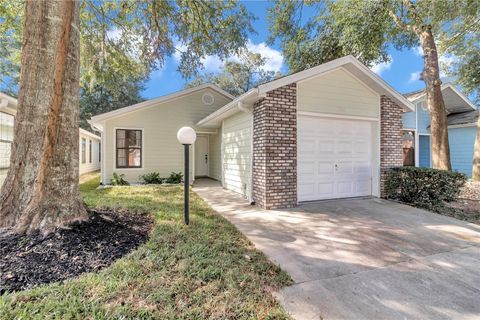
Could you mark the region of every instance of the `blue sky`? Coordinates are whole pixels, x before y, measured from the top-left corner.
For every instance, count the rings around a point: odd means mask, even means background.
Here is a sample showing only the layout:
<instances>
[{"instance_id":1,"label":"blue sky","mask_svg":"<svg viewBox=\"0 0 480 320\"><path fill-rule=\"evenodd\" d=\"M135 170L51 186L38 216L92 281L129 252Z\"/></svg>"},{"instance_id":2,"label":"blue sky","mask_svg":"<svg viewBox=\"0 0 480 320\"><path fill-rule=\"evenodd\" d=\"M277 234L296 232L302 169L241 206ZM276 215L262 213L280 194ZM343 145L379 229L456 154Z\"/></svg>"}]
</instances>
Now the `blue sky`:
<instances>
[{"instance_id":1,"label":"blue sky","mask_svg":"<svg viewBox=\"0 0 480 320\"><path fill-rule=\"evenodd\" d=\"M403 93L423 88L423 82L418 80L418 74L422 69L423 61L417 47L411 50L397 51L393 49L390 52L392 60L389 64L384 64L373 67L373 70L392 86L400 92ZM277 45L267 46L266 41L268 37L268 31L267 8L272 4L266 1L243 1L249 11L253 13L258 19L253 23L256 34L249 35L249 49L260 53L268 59L267 68L275 71L279 70L283 73L288 73L288 68L280 50ZM177 57L168 57L163 68L153 73L143 93L144 97L150 99L180 90L185 86L186 82L177 71ZM211 72L218 71L221 61L215 57L207 57L205 60L206 71Z\"/></svg>"}]
</instances>

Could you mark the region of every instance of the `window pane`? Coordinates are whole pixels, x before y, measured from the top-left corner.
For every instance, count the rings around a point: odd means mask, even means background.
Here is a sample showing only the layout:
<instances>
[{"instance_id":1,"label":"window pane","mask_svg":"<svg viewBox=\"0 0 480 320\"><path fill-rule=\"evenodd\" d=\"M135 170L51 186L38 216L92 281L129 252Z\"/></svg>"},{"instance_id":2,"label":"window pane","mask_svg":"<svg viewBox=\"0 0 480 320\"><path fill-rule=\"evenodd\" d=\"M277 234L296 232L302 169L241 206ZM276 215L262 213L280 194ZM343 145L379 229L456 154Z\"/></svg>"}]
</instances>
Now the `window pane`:
<instances>
[{"instance_id":1,"label":"window pane","mask_svg":"<svg viewBox=\"0 0 480 320\"><path fill-rule=\"evenodd\" d=\"M120 167L126 167L127 165L126 149L118 149L117 152L117 166Z\"/></svg>"},{"instance_id":2,"label":"window pane","mask_svg":"<svg viewBox=\"0 0 480 320\"><path fill-rule=\"evenodd\" d=\"M10 164L11 144L10 142L0 142L0 170L9 168Z\"/></svg>"},{"instance_id":3,"label":"window pane","mask_svg":"<svg viewBox=\"0 0 480 320\"><path fill-rule=\"evenodd\" d=\"M124 130L117 130L117 147L120 148L124 148L125 146L125 139L126 131Z\"/></svg>"},{"instance_id":4,"label":"window pane","mask_svg":"<svg viewBox=\"0 0 480 320\"><path fill-rule=\"evenodd\" d=\"M1 112L0 113L0 140L7 141L13 141L14 125L14 116Z\"/></svg>"},{"instance_id":5,"label":"window pane","mask_svg":"<svg viewBox=\"0 0 480 320\"><path fill-rule=\"evenodd\" d=\"M141 165L141 150L139 149L129 149L129 166L138 167L142 166Z\"/></svg>"},{"instance_id":6,"label":"window pane","mask_svg":"<svg viewBox=\"0 0 480 320\"><path fill-rule=\"evenodd\" d=\"M86 140L87 139L83 138L81 140L81 161L83 164L86 163Z\"/></svg>"},{"instance_id":7,"label":"window pane","mask_svg":"<svg viewBox=\"0 0 480 320\"><path fill-rule=\"evenodd\" d=\"M92 163L92 142L93 141L89 140L89 163Z\"/></svg>"}]
</instances>

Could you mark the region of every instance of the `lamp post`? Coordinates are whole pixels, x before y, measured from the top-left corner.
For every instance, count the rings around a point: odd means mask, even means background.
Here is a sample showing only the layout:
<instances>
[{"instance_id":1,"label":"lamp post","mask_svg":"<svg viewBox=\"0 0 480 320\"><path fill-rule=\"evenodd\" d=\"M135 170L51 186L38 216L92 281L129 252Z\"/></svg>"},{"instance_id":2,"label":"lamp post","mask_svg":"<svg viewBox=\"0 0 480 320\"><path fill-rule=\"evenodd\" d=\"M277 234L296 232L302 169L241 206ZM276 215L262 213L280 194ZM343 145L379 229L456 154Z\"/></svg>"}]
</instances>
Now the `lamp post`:
<instances>
[{"instance_id":1,"label":"lamp post","mask_svg":"<svg viewBox=\"0 0 480 320\"><path fill-rule=\"evenodd\" d=\"M181 127L177 133L177 138L180 144L184 145L184 206L185 224L189 226L189 148L191 144L195 143L196 138L196 134L195 130L190 127Z\"/></svg>"}]
</instances>

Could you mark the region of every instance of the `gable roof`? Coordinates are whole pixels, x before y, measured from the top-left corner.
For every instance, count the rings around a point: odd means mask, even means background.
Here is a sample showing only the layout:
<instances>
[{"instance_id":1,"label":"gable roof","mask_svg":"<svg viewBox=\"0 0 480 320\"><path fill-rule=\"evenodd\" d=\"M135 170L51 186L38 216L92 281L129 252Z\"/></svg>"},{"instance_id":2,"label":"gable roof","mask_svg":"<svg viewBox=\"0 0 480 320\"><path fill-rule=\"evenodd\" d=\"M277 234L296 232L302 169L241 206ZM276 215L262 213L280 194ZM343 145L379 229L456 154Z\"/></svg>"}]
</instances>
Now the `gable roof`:
<instances>
[{"instance_id":1,"label":"gable roof","mask_svg":"<svg viewBox=\"0 0 480 320\"><path fill-rule=\"evenodd\" d=\"M476 106L461 92L451 83L446 83L441 86L442 93L447 111L447 112L451 113L455 113L476 110ZM416 91L415 91L404 94L407 99L412 102L416 102L422 99L426 96L426 89L421 89Z\"/></svg>"},{"instance_id":2,"label":"gable roof","mask_svg":"<svg viewBox=\"0 0 480 320\"><path fill-rule=\"evenodd\" d=\"M126 114L135 111L152 106L170 101L196 92L207 88L213 90L222 95L230 99L234 99L234 96L225 91L217 86L213 84L208 83L197 86L179 91L166 95L153 99L152 99L119 109L108 112L94 116L89 121L90 124L97 123L101 121Z\"/></svg>"},{"instance_id":3,"label":"gable roof","mask_svg":"<svg viewBox=\"0 0 480 320\"><path fill-rule=\"evenodd\" d=\"M405 97L390 86L385 81L354 57L349 55L320 65L306 70L302 71L262 84L238 97L234 100L218 110L198 122L196 126L212 127L217 126L221 120L239 111L238 108L242 108L242 104L250 105L262 98L268 92L292 83L294 83L317 76L342 67L348 71L377 93L387 96L400 106L406 111L414 111L414 105Z\"/></svg>"}]
</instances>

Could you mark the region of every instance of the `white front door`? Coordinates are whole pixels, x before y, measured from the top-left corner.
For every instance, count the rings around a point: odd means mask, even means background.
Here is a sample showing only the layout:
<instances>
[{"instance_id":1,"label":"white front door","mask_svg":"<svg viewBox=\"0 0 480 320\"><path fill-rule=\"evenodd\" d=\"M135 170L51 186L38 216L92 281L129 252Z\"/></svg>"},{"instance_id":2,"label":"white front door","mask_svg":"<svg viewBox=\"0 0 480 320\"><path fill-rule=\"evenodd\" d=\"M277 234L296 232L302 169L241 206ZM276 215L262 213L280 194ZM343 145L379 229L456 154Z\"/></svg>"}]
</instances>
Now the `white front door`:
<instances>
[{"instance_id":1,"label":"white front door","mask_svg":"<svg viewBox=\"0 0 480 320\"><path fill-rule=\"evenodd\" d=\"M195 177L208 176L208 167L209 167L208 163L209 159L208 150L208 136L198 136L195 145Z\"/></svg>"},{"instance_id":2,"label":"white front door","mask_svg":"<svg viewBox=\"0 0 480 320\"><path fill-rule=\"evenodd\" d=\"M298 201L306 201L363 196L372 195L372 126L370 122L357 120L342 120L303 116L298 117Z\"/></svg>"}]
</instances>

